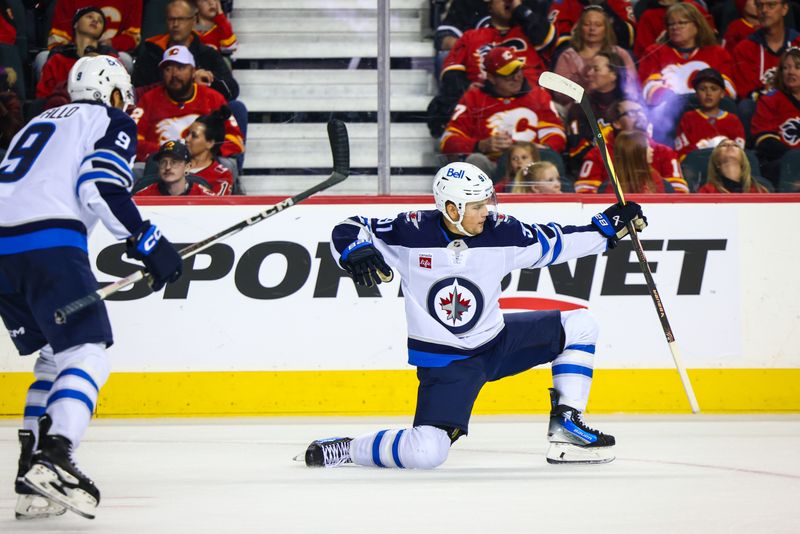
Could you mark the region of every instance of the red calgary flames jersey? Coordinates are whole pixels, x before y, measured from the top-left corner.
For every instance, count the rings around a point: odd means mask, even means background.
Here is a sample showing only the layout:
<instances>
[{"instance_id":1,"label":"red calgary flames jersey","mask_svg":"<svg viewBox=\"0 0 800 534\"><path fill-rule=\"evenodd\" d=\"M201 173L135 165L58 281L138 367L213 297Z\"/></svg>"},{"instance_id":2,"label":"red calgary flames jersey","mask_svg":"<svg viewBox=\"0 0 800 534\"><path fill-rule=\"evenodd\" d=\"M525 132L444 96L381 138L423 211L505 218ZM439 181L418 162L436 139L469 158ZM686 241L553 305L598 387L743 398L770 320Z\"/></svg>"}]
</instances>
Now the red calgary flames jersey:
<instances>
[{"instance_id":1,"label":"red calgary flames jersey","mask_svg":"<svg viewBox=\"0 0 800 534\"><path fill-rule=\"evenodd\" d=\"M774 137L790 148L797 149L800 145L800 102L780 91L774 90L759 98L754 116L751 123L751 130L757 144L767 137Z\"/></svg>"},{"instance_id":2,"label":"red calgary flames jersey","mask_svg":"<svg viewBox=\"0 0 800 534\"><path fill-rule=\"evenodd\" d=\"M163 87L157 87L148 91L143 95L132 113L132 117L137 124L138 138L137 161L143 161L158 150L159 146L168 140L182 139L190 125L199 117L218 109L228 103L221 94L211 88L194 83L195 95L185 102L178 102L170 98ZM244 152L244 144L241 131L232 115L226 123L226 133L225 140L221 147L221 155L226 156L234 155Z\"/></svg>"},{"instance_id":3,"label":"red calgary flames jersey","mask_svg":"<svg viewBox=\"0 0 800 534\"><path fill-rule=\"evenodd\" d=\"M529 42L521 27L515 26L508 31L504 33L493 27L480 28L466 31L457 42L446 58L443 66L442 75L446 72L453 70L465 71L469 81L480 83L486 79L486 72L484 64L485 55L494 47L510 47L516 50L518 57L524 59L525 63L524 71L526 77L532 85L538 85L539 76L546 68L534 45ZM551 31L542 46L552 40L554 33L551 26Z\"/></svg>"},{"instance_id":4,"label":"red calgary flames jersey","mask_svg":"<svg viewBox=\"0 0 800 534\"><path fill-rule=\"evenodd\" d=\"M681 160L690 152L697 149L713 148L724 138L733 140L744 149L745 143L744 127L738 116L724 111L717 117L708 116L700 110L690 110L681 117L676 133L675 148Z\"/></svg>"},{"instance_id":5,"label":"red calgary flames jersey","mask_svg":"<svg viewBox=\"0 0 800 534\"><path fill-rule=\"evenodd\" d=\"M72 19L78 9L90 6L99 7L105 16L105 30L100 40L111 39L111 46L118 51L131 51L139 44L140 39L143 2L134 0L57 0L53 15L51 30L47 46L51 48L57 45L72 42L73 36Z\"/></svg>"},{"instance_id":6,"label":"red calgary flames jersey","mask_svg":"<svg viewBox=\"0 0 800 534\"><path fill-rule=\"evenodd\" d=\"M514 141L523 141L545 145L560 153L566 147L566 138L563 124L556 112L548 93L539 87L535 87L525 95L515 98L503 98L492 95L480 88L471 88L462 97L441 139L440 148L443 153L473 153L476 145L481 140L502 132L509 133ZM496 153L487 155L494 160L502 154Z\"/></svg>"},{"instance_id":7,"label":"red calgary flames jersey","mask_svg":"<svg viewBox=\"0 0 800 534\"><path fill-rule=\"evenodd\" d=\"M688 185L683 177L676 152L667 146L657 143L651 139L650 144L654 152L652 167L666 180L670 183L676 193L689 193ZM610 179L605 169L599 148L595 146L590 149L581 167L578 179L575 183L575 192L580 193L596 193L602 183ZM613 160L614 133L609 133L606 142L611 160Z\"/></svg>"},{"instance_id":8,"label":"red calgary flames jersey","mask_svg":"<svg viewBox=\"0 0 800 534\"><path fill-rule=\"evenodd\" d=\"M668 45L662 44L655 44L648 48L645 57L641 59L639 66L639 75L643 85L643 93L646 102L651 105L658 104L665 91L671 91L677 94L684 94L693 93L694 89L691 84L691 78L694 73L700 70L711 67L720 72L724 79L726 92L732 98L736 99L736 89L733 83L732 62L730 55L723 47L717 45L698 48L686 58L675 49Z\"/></svg>"},{"instance_id":9,"label":"red calgary flames jersey","mask_svg":"<svg viewBox=\"0 0 800 534\"><path fill-rule=\"evenodd\" d=\"M213 194L220 196L232 194L233 182L233 176L230 170L223 165L215 161L206 167L201 169L190 168L188 172L204 179L211 187Z\"/></svg>"}]
</instances>

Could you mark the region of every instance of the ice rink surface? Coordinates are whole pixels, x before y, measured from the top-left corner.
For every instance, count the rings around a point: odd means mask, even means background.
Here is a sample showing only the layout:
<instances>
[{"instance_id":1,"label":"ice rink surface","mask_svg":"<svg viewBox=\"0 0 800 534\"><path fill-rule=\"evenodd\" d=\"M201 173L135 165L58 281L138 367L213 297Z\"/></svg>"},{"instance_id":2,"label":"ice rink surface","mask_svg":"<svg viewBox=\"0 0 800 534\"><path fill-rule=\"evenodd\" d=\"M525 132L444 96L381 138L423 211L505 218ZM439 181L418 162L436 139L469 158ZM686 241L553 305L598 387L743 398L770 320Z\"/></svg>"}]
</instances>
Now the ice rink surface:
<instances>
[{"instance_id":1,"label":"ice rink surface","mask_svg":"<svg viewBox=\"0 0 800 534\"><path fill-rule=\"evenodd\" d=\"M0 421L0 531L4 533L65 533L88 532L109 534L204 533L493 533L725 533L772 534L800 532L800 415L718 416L589 416L586 422L617 437L617 459L608 465L556 466L545 463L547 416L473 417L469 436L456 442L445 465L427 472L349 466L332 469L311 469L291 460L315 438L356 434L407 425L407 418L304 418L95 420L77 454L78 465L95 480L103 497L93 522L73 514L37 521L15 521L13 512L15 497L12 484L18 455L15 421Z\"/></svg>"}]
</instances>

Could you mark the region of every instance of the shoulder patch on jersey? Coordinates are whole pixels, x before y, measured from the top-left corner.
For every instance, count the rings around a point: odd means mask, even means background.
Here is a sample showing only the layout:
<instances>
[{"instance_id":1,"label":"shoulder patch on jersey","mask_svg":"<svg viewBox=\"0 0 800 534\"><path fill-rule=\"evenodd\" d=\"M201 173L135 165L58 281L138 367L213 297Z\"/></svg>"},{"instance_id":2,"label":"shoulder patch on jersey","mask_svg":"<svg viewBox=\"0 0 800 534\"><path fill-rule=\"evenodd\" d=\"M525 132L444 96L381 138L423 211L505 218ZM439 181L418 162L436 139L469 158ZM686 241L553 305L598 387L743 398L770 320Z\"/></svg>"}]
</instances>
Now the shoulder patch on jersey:
<instances>
[{"instance_id":1,"label":"shoulder patch on jersey","mask_svg":"<svg viewBox=\"0 0 800 534\"><path fill-rule=\"evenodd\" d=\"M411 223L418 231L420 228L421 211L412 211L410 212L406 212L405 217L407 222Z\"/></svg>"}]
</instances>

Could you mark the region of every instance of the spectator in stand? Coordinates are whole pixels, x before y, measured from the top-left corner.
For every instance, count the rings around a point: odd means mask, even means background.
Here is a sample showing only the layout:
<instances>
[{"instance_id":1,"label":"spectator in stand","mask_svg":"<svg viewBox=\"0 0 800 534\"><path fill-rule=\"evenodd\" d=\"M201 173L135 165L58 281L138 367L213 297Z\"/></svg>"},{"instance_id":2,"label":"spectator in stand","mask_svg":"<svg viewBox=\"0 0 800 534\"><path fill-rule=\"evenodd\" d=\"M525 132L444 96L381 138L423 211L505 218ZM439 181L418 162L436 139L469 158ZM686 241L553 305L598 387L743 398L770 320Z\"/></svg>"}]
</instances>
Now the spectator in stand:
<instances>
[{"instance_id":1,"label":"spectator in stand","mask_svg":"<svg viewBox=\"0 0 800 534\"><path fill-rule=\"evenodd\" d=\"M749 98L755 100L758 92L765 88L766 81L772 76L782 54L791 46L800 46L800 33L785 26L784 19L790 7L785 0L756 0L755 4L760 27L736 45L733 52L734 78L740 98ZM750 117L754 103L748 101L745 105L742 118L745 122Z\"/></svg>"},{"instance_id":2,"label":"spectator in stand","mask_svg":"<svg viewBox=\"0 0 800 534\"><path fill-rule=\"evenodd\" d=\"M557 194L561 192L561 183L559 173L556 165L549 161L539 161L530 164L516 173L512 184L511 193Z\"/></svg>"},{"instance_id":3,"label":"spectator in stand","mask_svg":"<svg viewBox=\"0 0 800 534\"><path fill-rule=\"evenodd\" d=\"M158 66L167 48L179 45L186 47L192 55L197 67L194 72L194 82L213 88L230 101L238 98L239 88L230 69L219 51L202 43L201 38L193 29L198 19L198 9L191 0L167 0L166 9L167 33L149 38L144 43L139 52L132 76L134 87L143 88L160 83L162 77Z\"/></svg>"},{"instance_id":4,"label":"spectator in stand","mask_svg":"<svg viewBox=\"0 0 800 534\"><path fill-rule=\"evenodd\" d=\"M238 41L231 24L222 9L220 0L197 0L198 18L194 28L199 35L202 43L215 48L220 51L223 55L228 56L235 52L238 46Z\"/></svg>"},{"instance_id":5,"label":"spectator in stand","mask_svg":"<svg viewBox=\"0 0 800 534\"><path fill-rule=\"evenodd\" d=\"M233 194L234 178L231 170L219 161L221 147L225 139L225 125L231 114L228 106L223 106L219 109L209 114L198 117L188 130L186 137L186 143L191 159L189 163L189 173L202 178L209 184L213 193L219 196Z\"/></svg>"},{"instance_id":6,"label":"spectator in stand","mask_svg":"<svg viewBox=\"0 0 800 534\"><path fill-rule=\"evenodd\" d=\"M203 180L187 175L187 166L189 159L189 153L185 145L177 140L171 140L164 143L153 157L158 166L158 180L140 191L136 192L136 196L179 196L198 195L213 196L214 194Z\"/></svg>"},{"instance_id":7,"label":"spectator in stand","mask_svg":"<svg viewBox=\"0 0 800 534\"><path fill-rule=\"evenodd\" d=\"M16 73L11 67L5 68L0 67L0 153L4 154L14 136L22 127L25 123L22 112L22 104L18 95L13 89L16 83Z\"/></svg>"},{"instance_id":8,"label":"spectator in stand","mask_svg":"<svg viewBox=\"0 0 800 534\"><path fill-rule=\"evenodd\" d=\"M614 142L613 163L621 191L626 194L673 192L673 188L668 181L664 180L660 174L653 166L654 150L650 145L648 135L640 130L623 131L617 135ZM598 193L613 192L613 186L607 181L598 188Z\"/></svg>"},{"instance_id":9,"label":"spectator in stand","mask_svg":"<svg viewBox=\"0 0 800 534\"><path fill-rule=\"evenodd\" d=\"M117 51L100 42L100 38L104 32L105 22L104 14L97 6L86 6L75 12L72 22L72 30L71 39L68 43L57 46L51 49L49 57L43 67L36 89L36 98L49 98L56 90L60 84L59 97L52 100L44 107L47 109L68 103L70 99L66 91L66 83L70 69L82 57L89 55L108 55L117 57Z\"/></svg>"},{"instance_id":10,"label":"spectator in stand","mask_svg":"<svg viewBox=\"0 0 800 534\"><path fill-rule=\"evenodd\" d=\"M194 58L185 46L173 46L165 51L159 69L164 83L143 94L131 116L137 122L138 136L137 161L146 161L149 156L156 152L161 144L172 139L180 139L185 136L185 132L198 117L219 109L226 104L224 97L210 87L196 82ZM226 122L226 132L225 139L220 148L221 154L226 157L232 156L245 152L241 131L232 115Z\"/></svg>"},{"instance_id":11,"label":"spectator in stand","mask_svg":"<svg viewBox=\"0 0 800 534\"><path fill-rule=\"evenodd\" d=\"M773 183L777 189L780 172L780 160L788 151L797 151L800 147L800 96L800 48L793 47L786 50L779 62L775 88L758 99L751 126L762 175Z\"/></svg>"},{"instance_id":12,"label":"spectator in stand","mask_svg":"<svg viewBox=\"0 0 800 534\"><path fill-rule=\"evenodd\" d=\"M460 100L439 145L444 154L469 154L466 161L475 165L494 178L498 159L515 141L525 141L549 148L560 154L564 149L566 139L562 123L556 112L548 93L537 85L531 86L523 74L524 60L518 56L512 47L495 47L488 53L485 60L487 75L486 83L482 86L469 89Z\"/></svg>"},{"instance_id":13,"label":"spectator in stand","mask_svg":"<svg viewBox=\"0 0 800 534\"><path fill-rule=\"evenodd\" d=\"M633 13L633 8L630 0L561 0L550 3L548 18L554 25L557 35L557 44L559 48L573 37L577 27L581 24L580 20L584 11L588 9L598 9L609 17L608 34L615 36L615 42L627 49L632 48L634 41L634 32L635 19Z\"/></svg>"},{"instance_id":14,"label":"spectator in stand","mask_svg":"<svg viewBox=\"0 0 800 534\"><path fill-rule=\"evenodd\" d=\"M678 3L667 9L665 16L667 35L646 49L644 57L640 58L639 73L642 82L645 101L648 105L655 106L667 102L676 95L685 95L693 91L689 82L693 73L708 67L716 68L722 75L725 80L725 88L728 95L735 99L737 92L732 80L731 58L725 49L718 45L713 31L701 14L693 5L686 3Z\"/></svg>"},{"instance_id":15,"label":"spectator in stand","mask_svg":"<svg viewBox=\"0 0 800 534\"><path fill-rule=\"evenodd\" d=\"M436 29L434 37L434 43L436 51L449 51L466 30L488 26L490 19L486 0L452 0L449 4L445 13Z\"/></svg>"},{"instance_id":16,"label":"spectator in stand","mask_svg":"<svg viewBox=\"0 0 800 534\"><path fill-rule=\"evenodd\" d=\"M547 69L538 52L552 45L555 40L555 31L546 18L546 1L536 0L533 10L519 0L489 0L490 26L466 31L457 41L445 60L440 80L440 91L428 107L428 126L434 138L440 136L458 100L472 84L481 84L487 77L485 65L486 54L495 47L514 47L524 62L524 74L532 86L538 86L538 76Z\"/></svg>"},{"instance_id":17,"label":"spectator in stand","mask_svg":"<svg viewBox=\"0 0 800 534\"><path fill-rule=\"evenodd\" d=\"M541 155L538 148L535 144L528 142L518 142L513 143L504 154L506 170L503 180L495 184L495 190L501 192L505 190L513 180L517 173L531 164L541 160Z\"/></svg>"},{"instance_id":18,"label":"spectator in stand","mask_svg":"<svg viewBox=\"0 0 800 534\"><path fill-rule=\"evenodd\" d=\"M100 37L100 44L121 52L133 52L141 41L142 0L56 0L48 43L48 48L71 43L73 39L74 16L77 11L89 7L97 7L105 16L104 32Z\"/></svg>"},{"instance_id":19,"label":"spectator in stand","mask_svg":"<svg viewBox=\"0 0 800 534\"><path fill-rule=\"evenodd\" d=\"M720 103L724 95L724 81L719 72L714 69L709 68L699 71L694 77L693 82L698 102L698 108L690 110L684 113L680 120L676 134L675 147L682 161L692 150L712 148L725 139L733 139L743 147L745 146L745 134L744 127L737 115L720 110Z\"/></svg>"},{"instance_id":20,"label":"spectator in stand","mask_svg":"<svg viewBox=\"0 0 800 534\"><path fill-rule=\"evenodd\" d=\"M751 174L751 169L749 161L742 147L735 141L728 139L719 143L712 152L708 166L708 181L698 189L697 193L767 193L768 189L760 183Z\"/></svg>"},{"instance_id":21,"label":"spectator in stand","mask_svg":"<svg viewBox=\"0 0 800 534\"><path fill-rule=\"evenodd\" d=\"M589 70L591 66L591 61L600 51L609 51L614 53L623 61L628 73L627 80L633 83L638 83L636 68L630 54L622 48L617 46L609 17L600 6L590 5L583 10L573 30L572 37L567 48L560 54L553 71L585 87L589 85ZM557 103L564 105L568 104L573 101L564 95L557 93L552 96Z\"/></svg>"},{"instance_id":22,"label":"spectator in stand","mask_svg":"<svg viewBox=\"0 0 800 534\"><path fill-rule=\"evenodd\" d=\"M733 56L736 45L750 35L760 27L758 13L758 11L755 6L755 0L736 0L737 8L742 17L731 22L725 32L723 41L723 45L732 57Z\"/></svg>"},{"instance_id":23,"label":"spectator in stand","mask_svg":"<svg viewBox=\"0 0 800 534\"><path fill-rule=\"evenodd\" d=\"M610 51L602 51L590 60L587 72L587 84L588 98L596 117L601 123L601 129L610 128L611 121L609 113L612 105L624 99L639 100L638 88L627 82L628 70L622 59L615 53ZM574 103L567 109L567 155L566 162L569 176L577 176L586 154L592 147L594 136L585 114L578 103Z\"/></svg>"},{"instance_id":24,"label":"spectator in stand","mask_svg":"<svg viewBox=\"0 0 800 534\"><path fill-rule=\"evenodd\" d=\"M0 0L0 44L10 45L13 46L16 42L16 24L14 20L13 13L6 0Z\"/></svg>"},{"instance_id":25,"label":"spectator in stand","mask_svg":"<svg viewBox=\"0 0 800 534\"><path fill-rule=\"evenodd\" d=\"M612 131L604 135L605 142L613 161L615 138L623 132L639 131L646 134L651 128L642 105L636 100L622 100L612 106L610 112ZM689 193L688 186L682 175L677 155L673 149L667 146L656 142L648 135L648 143L653 151L653 165L658 174L670 184L674 192L683 193ZM601 184L609 179L598 146L593 146L587 155L581 168L578 179L575 183L575 192L580 193L596 193Z\"/></svg>"},{"instance_id":26,"label":"spectator in stand","mask_svg":"<svg viewBox=\"0 0 800 534\"><path fill-rule=\"evenodd\" d=\"M680 0L639 0L640 2L647 3L645 10L641 15L636 26L636 31L635 42L633 51L636 58L640 61L646 57L646 48L664 37L666 33L665 19L665 15L668 8L678 3ZM715 24L713 18L705 7L702 2L689 0L684 3L690 4L697 8L714 32Z\"/></svg>"}]
</instances>

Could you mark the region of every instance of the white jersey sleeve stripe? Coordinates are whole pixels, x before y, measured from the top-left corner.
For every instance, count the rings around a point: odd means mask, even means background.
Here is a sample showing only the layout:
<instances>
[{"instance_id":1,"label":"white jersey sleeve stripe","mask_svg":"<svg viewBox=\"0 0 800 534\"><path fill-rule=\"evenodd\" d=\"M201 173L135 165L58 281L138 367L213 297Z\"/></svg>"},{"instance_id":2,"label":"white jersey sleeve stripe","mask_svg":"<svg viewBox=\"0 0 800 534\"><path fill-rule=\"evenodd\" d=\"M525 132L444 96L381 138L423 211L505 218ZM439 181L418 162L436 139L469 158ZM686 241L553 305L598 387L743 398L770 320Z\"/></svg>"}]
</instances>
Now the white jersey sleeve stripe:
<instances>
[{"instance_id":1,"label":"white jersey sleeve stripe","mask_svg":"<svg viewBox=\"0 0 800 534\"><path fill-rule=\"evenodd\" d=\"M130 183L124 180L117 175L115 175L105 170L97 170L95 171L85 172L80 175L77 182L75 191L76 195L80 196L79 193L81 187L85 182L99 181L111 183L115 185L120 185L127 190L130 186Z\"/></svg>"}]
</instances>

